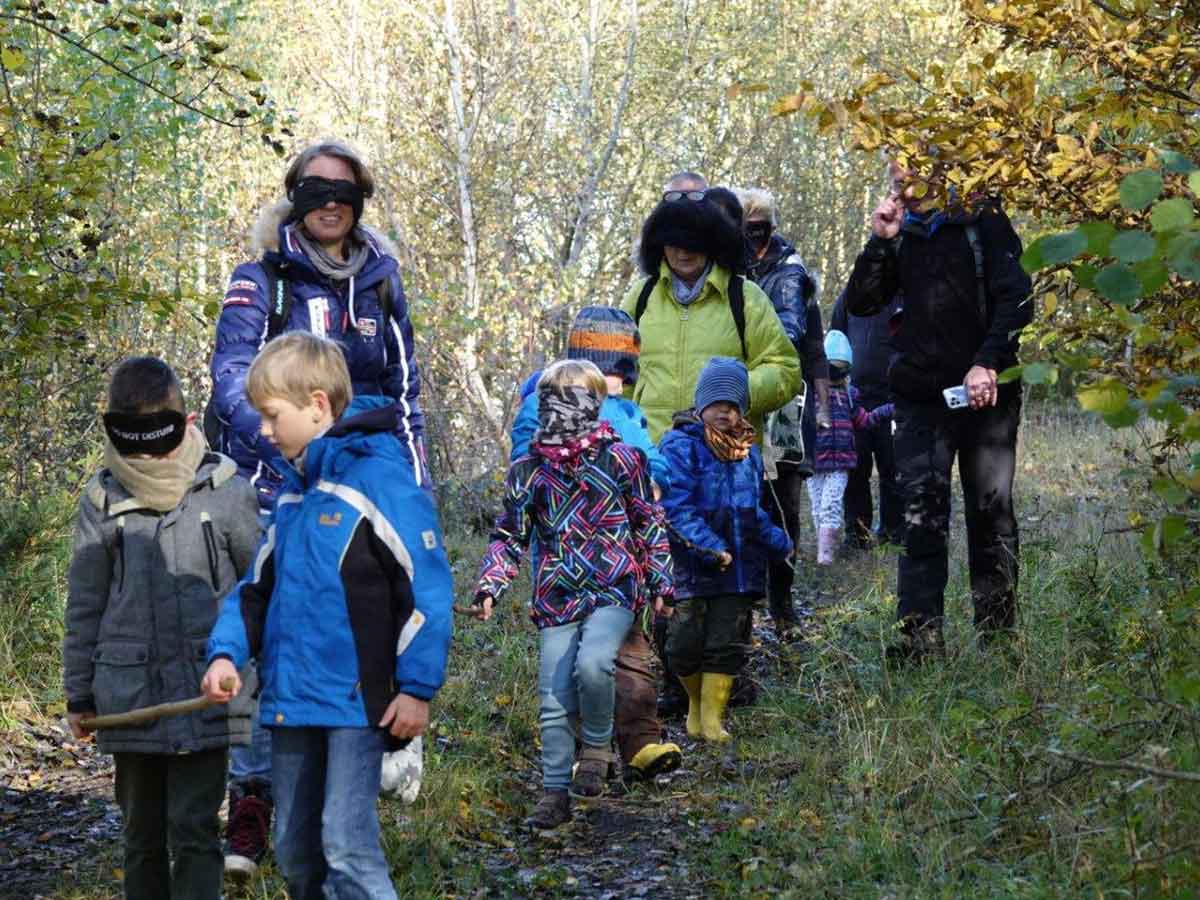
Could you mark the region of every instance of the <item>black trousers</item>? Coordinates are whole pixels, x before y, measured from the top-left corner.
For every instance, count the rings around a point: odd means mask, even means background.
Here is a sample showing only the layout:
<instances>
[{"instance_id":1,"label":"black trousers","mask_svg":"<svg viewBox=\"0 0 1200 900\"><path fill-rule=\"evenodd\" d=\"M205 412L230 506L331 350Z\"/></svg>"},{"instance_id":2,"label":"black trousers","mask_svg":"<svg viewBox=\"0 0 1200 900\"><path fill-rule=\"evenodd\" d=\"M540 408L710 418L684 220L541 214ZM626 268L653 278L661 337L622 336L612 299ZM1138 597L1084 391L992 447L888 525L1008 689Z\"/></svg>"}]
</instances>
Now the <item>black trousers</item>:
<instances>
[{"instance_id":1,"label":"black trousers","mask_svg":"<svg viewBox=\"0 0 1200 900\"><path fill-rule=\"evenodd\" d=\"M850 472L844 496L847 543L866 547L872 543L873 501L871 483L873 469L878 472L879 488L880 536L893 544L902 545L904 526L903 505L896 477L896 464L891 422L885 421L872 428L856 432L855 437L858 458L856 468ZM867 404L864 400L863 405L873 409L877 404Z\"/></svg>"},{"instance_id":2,"label":"black trousers","mask_svg":"<svg viewBox=\"0 0 1200 900\"><path fill-rule=\"evenodd\" d=\"M124 888L126 900L215 900L220 896L223 876L223 856L220 843L218 811L224 796L227 754L223 748L182 755L127 753L114 753L116 798L122 812L124 839Z\"/></svg>"},{"instance_id":3,"label":"black trousers","mask_svg":"<svg viewBox=\"0 0 1200 900\"><path fill-rule=\"evenodd\" d=\"M998 405L980 411L950 410L940 403L896 402L895 456L905 515L905 552L900 556L898 575L898 618L914 625L944 617L944 593L948 578L948 538L950 519L952 465L957 456L964 499L970 579L976 626L983 631L1015 625L1019 543L1012 494L1021 403L1019 386L1002 386Z\"/></svg>"},{"instance_id":4,"label":"black trousers","mask_svg":"<svg viewBox=\"0 0 1200 900\"><path fill-rule=\"evenodd\" d=\"M777 466L778 476L774 481L764 481L761 503L768 512L772 522L784 529L794 544L799 533L801 512L803 507L803 484L808 474L795 464L781 463ZM768 562L768 589L767 593L772 619L778 622L796 621L796 617L791 592L795 575L792 562L773 559Z\"/></svg>"},{"instance_id":5,"label":"black trousers","mask_svg":"<svg viewBox=\"0 0 1200 900\"><path fill-rule=\"evenodd\" d=\"M670 620L667 652L674 673L680 677L704 672L737 675L745 662L751 638L753 598L739 594L723 594L711 596L686 598L677 602L674 616Z\"/></svg>"}]
</instances>

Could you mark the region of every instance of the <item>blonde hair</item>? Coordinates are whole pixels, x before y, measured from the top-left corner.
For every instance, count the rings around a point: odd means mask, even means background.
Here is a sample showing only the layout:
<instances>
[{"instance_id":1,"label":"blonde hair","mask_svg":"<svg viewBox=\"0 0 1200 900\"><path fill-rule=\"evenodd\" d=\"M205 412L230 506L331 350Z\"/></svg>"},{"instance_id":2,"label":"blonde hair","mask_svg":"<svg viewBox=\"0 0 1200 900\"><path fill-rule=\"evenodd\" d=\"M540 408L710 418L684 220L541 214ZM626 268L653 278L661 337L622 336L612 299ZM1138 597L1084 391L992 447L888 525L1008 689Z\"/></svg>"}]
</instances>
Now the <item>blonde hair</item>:
<instances>
[{"instance_id":1,"label":"blonde hair","mask_svg":"<svg viewBox=\"0 0 1200 900\"><path fill-rule=\"evenodd\" d=\"M539 387L544 383L552 387L559 388L570 386L584 387L595 393L603 400L608 397L607 384L601 370L591 361L574 359L554 362L543 371L538 383Z\"/></svg>"},{"instance_id":2,"label":"blonde hair","mask_svg":"<svg viewBox=\"0 0 1200 900\"><path fill-rule=\"evenodd\" d=\"M738 188L733 190L743 208L743 221L749 221L755 219L761 220L765 218L774 226L778 226L778 213L775 198L769 191L761 188Z\"/></svg>"},{"instance_id":3,"label":"blonde hair","mask_svg":"<svg viewBox=\"0 0 1200 900\"><path fill-rule=\"evenodd\" d=\"M359 153L347 143L334 139L328 139L308 145L295 158L290 165L284 179L284 186L289 196L311 162L320 157L329 157L339 159L347 163L353 171L357 185L363 189L364 197L369 199L373 195L376 183L373 174Z\"/></svg>"},{"instance_id":4,"label":"blonde hair","mask_svg":"<svg viewBox=\"0 0 1200 900\"><path fill-rule=\"evenodd\" d=\"M270 398L284 399L298 407L308 406L314 391L323 391L328 397L334 418L340 416L352 399L352 384L343 352L336 343L306 331L293 331L275 338L268 343L253 360L246 377L246 393L252 404L259 409Z\"/></svg>"}]
</instances>

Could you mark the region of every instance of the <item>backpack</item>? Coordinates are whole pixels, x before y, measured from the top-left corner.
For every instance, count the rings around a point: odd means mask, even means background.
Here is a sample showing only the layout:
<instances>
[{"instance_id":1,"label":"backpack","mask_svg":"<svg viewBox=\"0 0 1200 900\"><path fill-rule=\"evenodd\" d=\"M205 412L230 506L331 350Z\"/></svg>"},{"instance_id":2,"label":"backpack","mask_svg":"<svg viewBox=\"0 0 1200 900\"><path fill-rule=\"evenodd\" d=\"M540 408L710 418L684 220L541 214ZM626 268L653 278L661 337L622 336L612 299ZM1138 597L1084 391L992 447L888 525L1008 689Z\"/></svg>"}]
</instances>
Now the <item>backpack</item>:
<instances>
[{"instance_id":1,"label":"backpack","mask_svg":"<svg viewBox=\"0 0 1200 900\"><path fill-rule=\"evenodd\" d=\"M266 277L267 287L266 292L269 304L267 324L263 345L284 332L293 304L293 291L286 274L287 263L278 264L265 257L259 263ZM210 448L219 449L224 423L217 413L211 396L203 413L203 432ZM377 295L381 310L382 327L386 328L393 313L391 276L378 284Z\"/></svg>"},{"instance_id":2,"label":"backpack","mask_svg":"<svg viewBox=\"0 0 1200 900\"><path fill-rule=\"evenodd\" d=\"M729 289L729 307L738 335L741 347L743 360L748 363L749 359L745 337L746 323L745 316L744 277L735 274L730 276ZM640 321L646 309L649 298L658 280L656 277L648 277L642 287L638 297L633 318L636 325L640 326Z\"/></svg>"}]
</instances>

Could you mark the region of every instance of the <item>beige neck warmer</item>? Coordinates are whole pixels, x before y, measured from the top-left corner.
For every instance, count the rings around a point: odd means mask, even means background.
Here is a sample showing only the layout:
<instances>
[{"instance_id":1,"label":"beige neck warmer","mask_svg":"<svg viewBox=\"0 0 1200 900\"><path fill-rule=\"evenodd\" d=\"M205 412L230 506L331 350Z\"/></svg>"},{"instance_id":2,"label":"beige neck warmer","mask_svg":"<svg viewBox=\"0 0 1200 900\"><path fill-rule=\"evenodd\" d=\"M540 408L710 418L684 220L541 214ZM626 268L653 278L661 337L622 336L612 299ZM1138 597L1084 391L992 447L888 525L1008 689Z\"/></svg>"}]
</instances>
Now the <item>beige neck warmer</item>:
<instances>
[{"instance_id":1,"label":"beige neck warmer","mask_svg":"<svg viewBox=\"0 0 1200 900\"><path fill-rule=\"evenodd\" d=\"M198 468L206 452L206 442L196 426L188 426L179 454L172 458L137 459L121 456L109 441L105 443L104 462L128 492L148 508L160 512L167 512L177 507L194 482Z\"/></svg>"}]
</instances>

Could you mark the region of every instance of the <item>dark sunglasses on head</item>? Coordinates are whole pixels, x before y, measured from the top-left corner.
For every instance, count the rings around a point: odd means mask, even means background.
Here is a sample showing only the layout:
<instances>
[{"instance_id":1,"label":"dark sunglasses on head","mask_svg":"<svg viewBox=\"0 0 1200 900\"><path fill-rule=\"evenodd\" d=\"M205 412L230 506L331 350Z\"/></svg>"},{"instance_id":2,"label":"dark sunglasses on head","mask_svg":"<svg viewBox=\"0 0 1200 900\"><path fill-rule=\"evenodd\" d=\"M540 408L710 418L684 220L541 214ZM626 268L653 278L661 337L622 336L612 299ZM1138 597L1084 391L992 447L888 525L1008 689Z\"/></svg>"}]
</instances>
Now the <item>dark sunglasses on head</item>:
<instances>
[{"instance_id":1,"label":"dark sunglasses on head","mask_svg":"<svg viewBox=\"0 0 1200 900\"><path fill-rule=\"evenodd\" d=\"M705 199L707 192L702 190L684 191L665 191L662 197L663 201L671 202L686 199L693 202L699 202Z\"/></svg>"}]
</instances>

